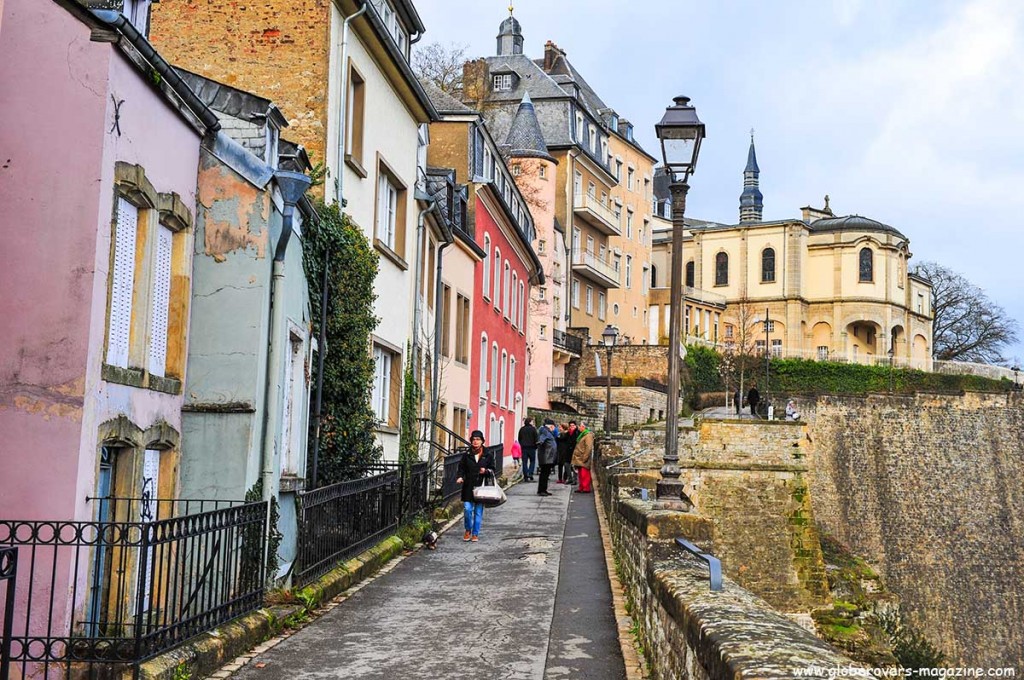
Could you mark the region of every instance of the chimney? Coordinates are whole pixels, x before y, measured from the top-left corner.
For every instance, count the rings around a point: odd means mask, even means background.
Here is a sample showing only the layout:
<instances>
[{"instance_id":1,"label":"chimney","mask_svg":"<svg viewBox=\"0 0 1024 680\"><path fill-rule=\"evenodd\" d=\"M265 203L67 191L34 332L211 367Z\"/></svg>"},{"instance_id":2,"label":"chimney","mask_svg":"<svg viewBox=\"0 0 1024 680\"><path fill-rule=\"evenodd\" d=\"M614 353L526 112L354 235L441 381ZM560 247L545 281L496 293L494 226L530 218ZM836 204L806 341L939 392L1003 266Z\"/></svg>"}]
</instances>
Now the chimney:
<instances>
[{"instance_id":1,"label":"chimney","mask_svg":"<svg viewBox=\"0 0 1024 680\"><path fill-rule=\"evenodd\" d=\"M463 66L463 100L475 102L478 109L486 101L490 86L489 69L486 59L482 59L467 61Z\"/></svg>"},{"instance_id":2,"label":"chimney","mask_svg":"<svg viewBox=\"0 0 1024 680\"><path fill-rule=\"evenodd\" d=\"M553 67L554 63L559 56L565 57L565 52L558 47L555 43L550 40L548 40L545 45L544 54L544 63L543 70L548 71Z\"/></svg>"}]
</instances>

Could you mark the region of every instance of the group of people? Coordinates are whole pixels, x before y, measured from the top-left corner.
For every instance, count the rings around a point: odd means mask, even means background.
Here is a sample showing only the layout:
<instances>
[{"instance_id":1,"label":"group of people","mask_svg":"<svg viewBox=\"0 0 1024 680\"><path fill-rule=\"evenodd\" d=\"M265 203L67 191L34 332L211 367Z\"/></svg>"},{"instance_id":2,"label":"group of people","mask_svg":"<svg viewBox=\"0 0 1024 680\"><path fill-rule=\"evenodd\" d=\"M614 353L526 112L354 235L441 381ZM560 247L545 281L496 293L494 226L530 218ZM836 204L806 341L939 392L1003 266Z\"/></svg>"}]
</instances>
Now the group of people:
<instances>
[{"instance_id":1,"label":"group of people","mask_svg":"<svg viewBox=\"0 0 1024 680\"><path fill-rule=\"evenodd\" d=\"M747 394L747 403L749 406L751 415L756 417L756 409L761 400L760 394L755 383L753 384ZM794 402L791 398L787 403L785 411L786 419L790 421L795 421L801 419ZM736 415L740 415L742 406L742 396L738 386L733 396Z\"/></svg>"},{"instance_id":2,"label":"group of people","mask_svg":"<svg viewBox=\"0 0 1024 680\"><path fill-rule=\"evenodd\" d=\"M557 466L557 484L577 484L576 493L588 493L592 492L591 461L594 445L594 436L584 423L571 420L560 425L550 418L545 419L541 427L535 427L531 417L526 417L512 446L512 456L515 463L520 465L524 481L538 483L537 494L541 496L550 496L548 485L551 472Z\"/></svg>"},{"instance_id":3,"label":"group of people","mask_svg":"<svg viewBox=\"0 0 1024 680\"><path fill-rule=\"evenodd\" d=\"M570 421L559 426L553 419L546 419L540 428L534 427L532 418L526 417L512 448L513 463L522 471L524 481L537 481L537 495L552 496L547 489L551 471L558 466L558 484L577 484L576 493L592 493L591 460L594 448L594 435L582 422ZM470 446L460 461L458 483L462 485L461 497L464 507L464 542L479 542L484 506L474 498L474 489L484 484L489 477L495 477L495 459L484 447L484 436L481 430L474 430L470 436Z\"/></svg>"}]
</instances>

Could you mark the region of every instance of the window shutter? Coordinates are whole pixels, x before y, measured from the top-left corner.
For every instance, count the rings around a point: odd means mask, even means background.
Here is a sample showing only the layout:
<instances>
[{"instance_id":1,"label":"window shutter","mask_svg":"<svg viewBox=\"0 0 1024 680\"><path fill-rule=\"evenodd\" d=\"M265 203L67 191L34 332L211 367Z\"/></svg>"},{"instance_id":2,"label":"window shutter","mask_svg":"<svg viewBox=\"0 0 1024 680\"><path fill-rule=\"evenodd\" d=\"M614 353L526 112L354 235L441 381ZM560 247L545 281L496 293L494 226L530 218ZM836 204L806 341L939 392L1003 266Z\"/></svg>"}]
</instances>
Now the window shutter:
<instances>
[{"instance_id":1,"label":"window shutter","mask_svg":"<svg viewBox=\"0 0 1024 680\"><path fill-rule=\"evenodd\" d=\"M144 454L143 465L142 495L140 511L140 519L144 522L153 522L157 520L160 458L161 454L160 450L146 449ZM143 576L144 580L144 612L150 609L151 599L153 570L153 546L148 549L148 556L147 563L150 565Z\"/></svg>"},{"instance_id":2,"label":"window shutter","mask_svg":"<svg viewBox=\"0 0 1024 680\"><path fill-rule=\"evenodd\" d=\"M134 287L135 253L138 223L138 209L123 198L118 198L115 238L114 267L111 286L111 307L108 322L108 342L106 364L127 368L128 364L133 291Z\"/></svg>"},{"instance_id":3,"label":"window shutter","mask_svg":"<svg viewBox=\"0 0 1024 680\"><path fill-rule=\"evenodd\" d=\"M156 256L155 260L152 299L152 313L150 323L149 362L148 370L152 375L164 376L166 371L166 361L170 297L173 232L161 224L157 231Z\"/></svg>"}]
</instances>

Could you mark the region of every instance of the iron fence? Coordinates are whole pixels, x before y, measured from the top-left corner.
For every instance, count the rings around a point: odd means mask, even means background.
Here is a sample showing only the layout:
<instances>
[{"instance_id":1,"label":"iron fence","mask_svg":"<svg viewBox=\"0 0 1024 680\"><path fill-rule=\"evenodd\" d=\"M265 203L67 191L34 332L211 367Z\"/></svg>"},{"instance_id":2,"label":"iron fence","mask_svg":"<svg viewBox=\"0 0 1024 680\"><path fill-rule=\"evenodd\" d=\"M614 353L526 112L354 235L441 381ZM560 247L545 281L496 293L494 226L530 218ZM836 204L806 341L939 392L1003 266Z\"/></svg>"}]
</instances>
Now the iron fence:
<instances>
[{"instance_id":1,"label":"iron fence","mask_svg":"<svg viewBox=\"0 0 1024 680\"><path fill-rule=\"evenodd\" d=\"M16 547L0 547L0 590L3 606L0 610L3 617L0 621L0 680L9 680L9 667L14 613L15 593L14 587L17 579L17 564L18 552Z\"/></svg>"},{"instance_id":2,"label":"iron fence","mask_svg":"<svg viewBox=\"0 0 1024 680\"><path fill-rule=\"evenodd\" d=\"M411 464L407 475L402 479L403 496L402 509L403 515L415 515L426 509L428 501L429 471L429 463L424 461Z\"/></svg>"},{"instance_id":3,"label":"iron fence","mask_svg":"<svg viewBox=\"0 0 1024 680\"><path fill-rule=\"evenodd\" d=\"M468 451L468 447L457 447L454 453L444 457L443 477L441 491L441 497L444 504L449 503L461 490L461 485L456 482L459 477L459 467L463 454Z\"/></svg>"},{"instance_id":4,"label":"iron fence","mask_svg":"<svg viewBox=\"0 0 1024 680\"><path fill-rule=\"evenodd\" d=\"M296 584L302 585L324 574L339 562L357 554L371 545L386 533L396 529L400 520L401 473L397 469L369 477L341 482L299 494L299 536L295 575Z\"/></svg>"},{"instance_id":5,"label":"iron fence","mask_svg":"<svg viewBox=\"0 0 1024 680\"><path fill-rule=\"evenodd\" d=\"M50 670L62 669L65 676L86 665L133 666L136 677L140 663L191 638L263 605L265 568L264 541L268 516L267 502L239 503L178 515L196 503L158 499L107 499L103 499L101 510L112 512L102 521L78 521L0 520L0 543L14 549L19 570L7 579L4 627L10 665L20 665L21 677L50 677ZM159 517L150 521L118 520L118 514Z\"/></svg>"},{"instance_id":6,"label":"iron fence","mask_svg":"<svg viewBox=\"0 0 1024 680\"><path fill-rule=\"evenodd\" d=\"M493 456L494 466L496 476L502 476L504 469L504 446L503 443L485 447L485 452L489 453Z\"/></svg>"}]
</instances>

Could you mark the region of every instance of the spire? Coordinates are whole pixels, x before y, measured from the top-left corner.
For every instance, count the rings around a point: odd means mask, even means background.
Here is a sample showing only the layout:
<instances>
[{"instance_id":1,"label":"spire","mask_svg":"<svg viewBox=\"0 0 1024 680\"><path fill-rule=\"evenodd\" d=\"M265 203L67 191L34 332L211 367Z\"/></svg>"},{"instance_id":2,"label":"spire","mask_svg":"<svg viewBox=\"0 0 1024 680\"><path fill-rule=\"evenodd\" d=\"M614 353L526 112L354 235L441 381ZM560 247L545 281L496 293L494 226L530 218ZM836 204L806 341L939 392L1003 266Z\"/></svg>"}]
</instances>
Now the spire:
<instances>
[{"instance_id":1,"label":"spire","mask_svg":"<svg viewBox=\"0 0 1024 680\"><path fill-rule=\"evenodd\" d=\"M529 93L525 93L514 118L504 145L512 157L532 157L552 160L550 155Z\"/></svg>"},{"instance_id":2,"label":"spire","mask_svg":"<svg viewBox=\"0 0 1024 680\"><path fill-rule=\"evenodd\" d=\"M756 158L754 139L754 130L751 128L751 139L746 166L743 174L744 178L744 187L740 197L740 222L762 222L763 206L763 196L759 189L759 169Z\"/></svg>"},{"instance_id":3,"label":"spire","mask_svg":"<svg viewBox=\"0 0 1024 680\"><path fill-rule=\"evenodd\" d=\"M520 24L514 16L514 7L511 3L509 6L509 17L504 20L500 25L497 40L497 54L500 56L523 54L523 47L524 41Z\"/></svg>"}]
</instances>

